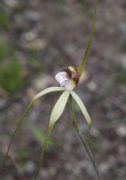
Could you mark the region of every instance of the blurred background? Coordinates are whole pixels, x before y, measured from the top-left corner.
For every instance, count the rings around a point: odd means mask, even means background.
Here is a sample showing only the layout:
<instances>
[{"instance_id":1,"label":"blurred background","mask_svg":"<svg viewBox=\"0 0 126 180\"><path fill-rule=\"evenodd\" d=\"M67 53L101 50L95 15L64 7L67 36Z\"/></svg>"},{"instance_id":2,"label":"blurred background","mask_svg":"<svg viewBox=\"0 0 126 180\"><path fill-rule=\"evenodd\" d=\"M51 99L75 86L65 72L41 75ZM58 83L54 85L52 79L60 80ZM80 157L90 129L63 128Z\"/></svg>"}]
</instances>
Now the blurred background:
<instances>
[{"instance_id":1,"label":"blurred background","mask_svg":"<svg viewBox=\"0 0 126 180\"><path fill-rule=\"evenodd\" d=\"M0 164L2 164L3 157L5 153L12 133L16 125L18 117L22 114L30 101L35 94L47 87L58 85L54 78L55 73L64 67L71 65L79 67L82 58L87 44L92 24L94 0L34 0L0 0ZM100 172L105 180L126 180L126 80L126 0L121 0L117 1L111 0L101 0L98 2L96 26L92 44L90 50L81 82L76 91L82 99L86 106L92 119L92 129L88 141L92 150ZM19 179L28 180L33 179L39 159L43 140L48 127L49 117L50 112L60 93L53 93L45 96L35 102L24 121L20 130L17 134L12 146L7 163L6 168L2 174L0 179L5 180L15 180ZM43 164L40 171L39 179L56 180L96 180L95 173L89 160L73 130L68 106L54 129L47 145ZM87 125L77 105L73 104L79 126L83 134L87 134Z\"/></svg>"}]
</instances>

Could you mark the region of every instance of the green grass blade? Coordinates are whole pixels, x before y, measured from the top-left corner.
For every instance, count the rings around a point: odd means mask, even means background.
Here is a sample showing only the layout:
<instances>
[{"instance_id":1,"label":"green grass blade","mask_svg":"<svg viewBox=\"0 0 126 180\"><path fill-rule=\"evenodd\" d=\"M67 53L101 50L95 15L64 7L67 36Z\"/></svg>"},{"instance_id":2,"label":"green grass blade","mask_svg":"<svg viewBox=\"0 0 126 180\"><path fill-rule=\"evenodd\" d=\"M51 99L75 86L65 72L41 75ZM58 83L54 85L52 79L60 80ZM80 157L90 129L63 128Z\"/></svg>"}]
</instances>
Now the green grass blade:
<instances>
[{"instance_id":1,"label":"green grass blade","mask_svg":"<svg viewBox=\"0 0 126 180\"><path fill-rule=\"evenodd\" d=\"M36 140L38 141L40 145L44 142L45 138L45 134L38 128L33 124L31 123L26 124L28 125L28 127ZM54 145L54 143L52 139L50 138L49 137L48 142L46 148L48 150L49 150L53 149Z\"/></svg>"},{"instance_id":2,"label":"green grass blade","mask_svg":"<svg viewBox=\"0 0 126 180\"><path fill-rule=\"evenodd\" d=\"M90 129L91 127L91 119L87 111L85 106L79 96L73 91L71 91L71 94L74 99L80 108L86 120L89 125Z\"/></svg>"},{"instance_id":3,"label":"green grass blade","mask_svg":"<svg viewBox=\"0 0 126 180\"><path fill-rule=\"evenodd\" d=\"M52 111L50 118L49 126L52 127L54 124L59 118L62 114L64 110L69 97L70 93L69 91L64 91L57 101Z\"/></svg>"},{"instance_id":4,"label":"green grass blade","mask_svg":"<svg viewBox=\"0 0 126 180\"><path fill-rule=\"evenodd\" d=\"M84 68L85 63L88 53L92 40L93 35L95 27L96 19L96 13L97 1L99 0L95 0L94 13L93 22L91 31L88 42L84 55L83 60L82 58L81 64L79 70L79 80L81 76Z\"/></svg>"}]
</instances>

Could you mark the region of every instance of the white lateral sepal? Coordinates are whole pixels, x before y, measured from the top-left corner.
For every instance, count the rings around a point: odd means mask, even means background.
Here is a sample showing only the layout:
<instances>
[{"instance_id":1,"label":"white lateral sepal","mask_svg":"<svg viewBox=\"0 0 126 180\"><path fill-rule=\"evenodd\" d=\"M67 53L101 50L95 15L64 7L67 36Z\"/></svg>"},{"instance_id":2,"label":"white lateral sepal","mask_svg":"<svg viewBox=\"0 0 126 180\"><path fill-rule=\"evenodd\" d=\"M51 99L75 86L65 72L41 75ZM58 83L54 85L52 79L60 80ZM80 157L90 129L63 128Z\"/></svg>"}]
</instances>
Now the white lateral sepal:
<instances>
[{"instance_id":1,"label":"white lateral sepal","mask_svg":"<svg viewBox=\"0 0 126 180\"><path fill-rule=\"evenodd\" d=\"M90 127L91 127L91 119L87 111L85 106L79 96L73 91L71 91L71 94L74 99L80 108L86 120Z\"/></svg>"}]
</instances>

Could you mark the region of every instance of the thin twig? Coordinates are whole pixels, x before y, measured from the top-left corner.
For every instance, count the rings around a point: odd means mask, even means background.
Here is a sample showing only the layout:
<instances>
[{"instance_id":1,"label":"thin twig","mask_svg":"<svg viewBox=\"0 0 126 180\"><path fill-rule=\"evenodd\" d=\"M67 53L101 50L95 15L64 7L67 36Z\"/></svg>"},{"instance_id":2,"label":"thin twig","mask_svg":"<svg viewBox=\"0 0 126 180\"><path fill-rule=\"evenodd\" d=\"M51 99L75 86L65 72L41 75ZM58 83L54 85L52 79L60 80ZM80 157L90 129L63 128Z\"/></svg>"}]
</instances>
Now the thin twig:
<instances>
[{"instance_id":1,"label":"thin twig","mask_svg":"<svg viewBox=\"0 0 126 180\"><path fill-rule=\"evenodd\" d=\"M8 155L9 159L10 158L14 165L17 170L17 171L20 176L22 180L27 180L27 179L22 171L22 170L18 164L13 154L11 153L13 152L9 152ZM2 148L1 151L1 152L3 155L6 148Z\"/></svg>"},{"instance_id":2,"label":"thin twig","mask_svg":"<svg viewBox=\"0 0 126 180\"><path fill-rule=\"evenodd\" d=\"M16 161L12 154L9 153L8 155L11 160L16 168L18 172L22 179L23 180L27 180L20 167Z\"/></svg>"}]
</instances>

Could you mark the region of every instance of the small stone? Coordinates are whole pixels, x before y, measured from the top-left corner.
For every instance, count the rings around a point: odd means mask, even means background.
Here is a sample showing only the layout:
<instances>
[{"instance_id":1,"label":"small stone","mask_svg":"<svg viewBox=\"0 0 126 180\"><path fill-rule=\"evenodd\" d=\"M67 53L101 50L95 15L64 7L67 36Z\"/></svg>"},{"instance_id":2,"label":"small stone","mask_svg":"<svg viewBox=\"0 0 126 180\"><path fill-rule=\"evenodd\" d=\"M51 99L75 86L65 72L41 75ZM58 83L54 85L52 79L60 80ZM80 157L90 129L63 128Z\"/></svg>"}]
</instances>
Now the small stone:
<instances>
[{"instance_id":1,"label":"small stone","mask_svg":"<svg viewBox=\"0 0 126 180\"><path fill-rule=\"evenodd\" d=\"M99 133L98 129L92 128L91 133L92 136L96 137L100 136L100 131Z\"/></svg>"},{"instance_id":2,"label":"small stone","mask_svg":"<svg viewBox=\"0 0 126 180\"><path fill-rule=\"evenodd\" d=\"M90 81L87 85L87 87L89 90L93 92L97 90L97 86L95 82L94 81Z\"/></svg>"},{"instance_id":3,"label":"small stone","mask_svg":"<svg viewBox=\"0 0 126 180\"><path fill-rule=\"evenodd\" d=\"M40 15L41 14L35 11L26 11L25 13L25 17L29 20L36 21L40 20L41 15L40 17Z\"/></svg>"},{"instance_id":4,"label":"small stone","mask_svg":"<svg viewBox=\"0 0 126 180\"><path fill-rule=\"evenodd\" d=\"M48 170L44 169L43 168L40 172L40 177L44 178L48 178L49 175Z\"/></svg>"},{"instance_id":5,"label":"small stone","mask_svg":"<svg viewBox=\"0 0 126 180\"><path fill-rule=\"evenodd\" d=\"M122 68L126 68L126 54L122 54L119 59L121 59L119 61L121 64Z\"/></svg>"},{"instance_id":6,"label":"small stone","mask_svg":"<svg viewBox=\"0 0 126 180\"><path fill-rule=\"evenodd\" d=\"M119 136L122 137L126 137L126 126L120 126L116 129L118 130L116 131Z\"/></svg>"},{"instance_id":7,"label":"small stone","mask_svg":"<svg viewBox=\"0 0 126 180\"><path fill-rule=\"evenodd\" d=\"M67 171L71 171L73 167L72 164L68 163L65 165L65 167Z\"/></svg>"},{"instance_id":8,"label":"small stone","mask_svg":"<svg viewBox=\"0 0 126 180\"><path fill-rule=\"evenodd\" d=\"M36 39L32 41L30 41L23 43L23 47L27 49L34 50L41 50L45 48L47 44L45 40L43 39ZM31 38L30 36L29 38ZM32 38L33 38L33 37L32 36Z\"/></svg>"},{"instance_id":9,"label":"small stone","mask_svg":"<svg viewBox=\"0 0 126 180\"><path fill-rule=\"evenodd\" d=\"M28 162L28 164L27 162L23 168L23 172L29 175L31 175L35 173L36 168L35 164L31 161Z\"/></svg>"},{"instance_id":10,"label":"small stone","mask_svg":"<svg viewBox=\"0 0 126 180\"><path fill-rule=\"evenodd\" d=\"M46 75L41 75L41 76L36 78L33 82L33 85L37 91L41 90L51 85L53 84L51 83L55 80L50 76Z\"/></svg>"},{"instance_id":11,"label":"small stone","mask_svg":"<svg viewBox=\"0 0 126 180\"><path fill-rule=\"evenodd\" d=\"M8 180L13 180L13 177L10 175L6 175L5 179Z\"/></svg>"},{"instance_id":12,"label":"small stone","mask_svg":"<svg viewBox=\"0 0 126 180\"><path fill-rule=\"evenodd\" d=\"M109 169L110 167L109 162L105 162L101 164L100 165L100 169L102 173L106 173Z\"/></svg>"},{"instance_id":13,"label":"small stone","mask_svg":"<svg viewBox=\"0 0 126 180\"><path fill-rule=\"evenodd\" d=\"M34 40L37 36L37 32L34 30L32 30L24 34L24 38L28 41L30 41Z\"/></svg>"},{"instance_id":14,"label":"small stone","mask_svg":"<svg viewBox=\"0 0 126 180\"><path fill-rule=\"evenodd\" d=\"M57 171L57 169L55 168L50 168L49 170L49 174L52 176L56 175Z\"/></svg>"},{"instance_id":15,"label":"small stone","mask_svg":"<svg viewBox=\"0 0 126 180\"><path fill-rule=\"evenodd\" d=\"M124 146L123 144L119 146L118 149L118 153L122 155L126 153L126 151L125 144Z\"/></svg>"},{"instance_id":16,"label":"small stone","mask_svg":"<svg viewBox=\"0 0 126 180\"><path fill-rule=\"evenodd\" d=\"M16 0L4 0L5 3L8 7L13 8L17 7L18 5L18 1Z\"/></svg>"},{"instance_id":17,"label":"small stone","mask_svg":"<svg viewBox=\"0 0 126 180\"><path fill-rule=\"evenodd\" d=\"M120 24L119 22L117 26L119 30L123 35L126 35L126 23L124 22L120 22Z\"/></svg>"},{"instance_id":18,"label":"small stone","mask_svg":"<svg viewBox=\"0 0 126 180\"><path fill-rule=\"evenodd\" d=\"M1 98L0 101L0 110L4 109L7 105L8 103L8 99L7 98L5 99L6 98Z\"/></svg>"}]
</instances>

